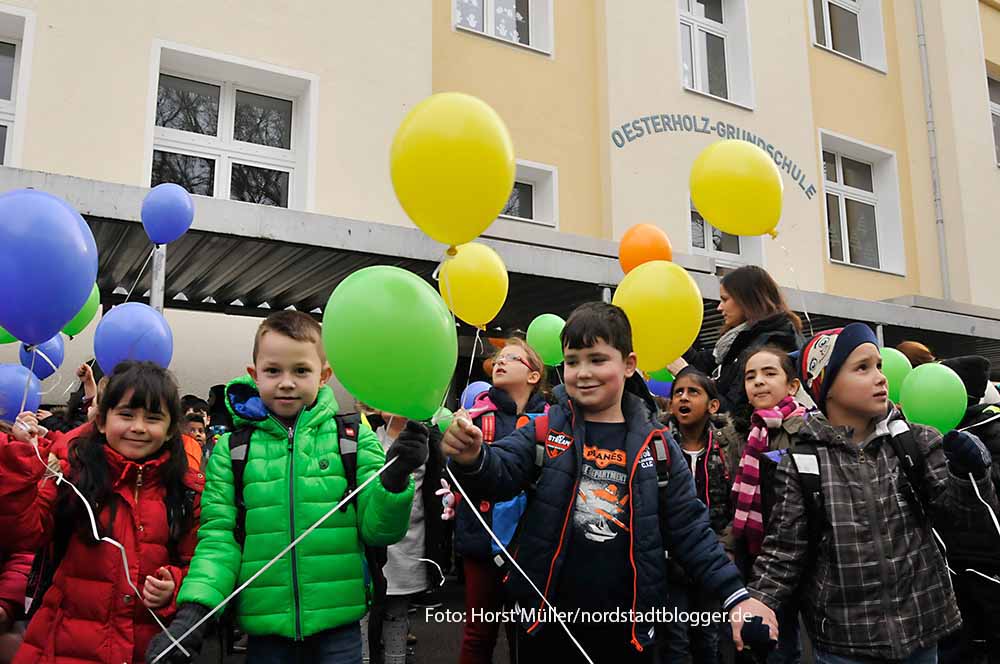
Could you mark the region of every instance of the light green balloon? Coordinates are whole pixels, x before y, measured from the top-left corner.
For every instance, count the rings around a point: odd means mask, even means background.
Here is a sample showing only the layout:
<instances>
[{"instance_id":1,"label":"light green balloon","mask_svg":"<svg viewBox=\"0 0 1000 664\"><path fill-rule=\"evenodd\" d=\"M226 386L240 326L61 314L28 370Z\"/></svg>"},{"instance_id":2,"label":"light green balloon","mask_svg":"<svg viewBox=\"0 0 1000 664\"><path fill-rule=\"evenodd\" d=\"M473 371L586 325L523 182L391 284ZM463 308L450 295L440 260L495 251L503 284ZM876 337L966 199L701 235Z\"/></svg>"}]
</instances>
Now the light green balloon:
<instances>
[{"instance_id":1,"label":"light green balloon","mask_svg":"<svg viewBox=\"0 0 1000 664\"><path fill-rule=\"evenodd\" d=\"M563 357L561 333L566 321L554 314L547 313L537 316L530 324L527 331L527 342L541 357L546 366L555 366L563 362Z\"/></svg>"},{"instance_id":2,"label":"light green balloon","mask_svg":"<svg viewBox=\"0 0 1000 664\"><path fill-rule=\"evenodd\" d=\"M100 304L100 292L96 282L87 300L79 311L64 327L62 331L70 337L75 336L85 329L95 316Z\"/></svg>"},{"instance_id":3,"label":"light green balloon","mask_svg":"<svg viewBox=\"0 0 1000 664\"><path fill-rule=\"evenodd\" d=\"M411 272L392 266L372 266L355 272L342 281L330 296L324 312L322 335L327 357L337 378L353 396L374 408L420 421L431 419L443 401L457 364L458 350L455 321L440 295L425 281Z\"/></svg>"},{"instance_id":4,"label":"light green balloon","mask_svg":"<svg viewBox=\"0 0 1000 664\"><path fill-rule=\"evenodd\" d=\"M932 363L922 365L912 370L903 383L901 394L901 403L904 414L909 421L934 427L943 434L955 428L963 418L968 402L965 386L960 377L950 368L941 364Z\"/></svg>"},{"instance_id":5,"label":"light green balloon","mask_svg":"<svg viewBox=\"0 0 1000 664\"><path fill-rule=\"evenodd\" d=\"M670 382L674 381L675 377L667 368L664 368L653 372L650 375L650 379L659 381L664 382Z\"/></svg>"},{"instance_id":6,"label":"light green balloon","mask_svg":"<svg viewBox=\"0 0 1000 664\"><path fill-rule=\"evenodd\" d=\"M8 332L2 327L0 327L0 344L4 344L13 343L18 340Z\"/></svg>"},{"instance_id":7,"label":"light green balloon","mask_svg":"<svg viewBox=\"0 0 1000 664\"><path fill-rule=\"evenodd\" d=\"M437 421L437 425L441 433L444 434L453 421L454 417L453 413L448 408L441 406L435 415Z\"/></svg>"},{"instance_id":8,"label":"light green balloon","mask_svg":"<svg viewBox=\"0 0 1000 664\"><path fill-rule=\"evenodd\" d=\"M881 348L882 362L882 372L887 377L889 398L894 403L900 403L902 387L905 380L913 368L908 358L902 352L890 347Z\"/></svg>"}]
</instances>

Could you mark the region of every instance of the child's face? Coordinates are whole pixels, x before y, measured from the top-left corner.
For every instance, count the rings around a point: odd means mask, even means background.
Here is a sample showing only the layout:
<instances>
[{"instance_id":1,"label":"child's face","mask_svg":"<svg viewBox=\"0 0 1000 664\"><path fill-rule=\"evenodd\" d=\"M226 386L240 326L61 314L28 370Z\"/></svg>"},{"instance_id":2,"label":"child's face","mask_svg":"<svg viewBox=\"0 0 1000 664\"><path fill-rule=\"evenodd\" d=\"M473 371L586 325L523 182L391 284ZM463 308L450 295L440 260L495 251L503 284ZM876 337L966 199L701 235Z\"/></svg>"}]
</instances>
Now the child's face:
<instances>
[{"instance_id":1,"label":"child's face","mask_svg":"<svg viewBox=\"0 0 1000 664\"><path fill-rule=\"evenodd\" d=\"M206 439L206 430L205 425L201 422L187 422L185 428L184 434L185 433L195 439L200 445L204 446Z\"/></svg>"},{"instance_id":2,"label":"child's face","mask_svg":"<svg viewBox=\"0 0 1000 664\"><path fill-rule=\"evenodd\" d=\"M316 341L299 341L270 330L259 339L257 359L254 366L247 367L247 371L255 381L261 398L269 410L279 418L294 419L304 409L313 404L321 386L329 380L332 372L329 365L321 361Z\"/></svg>"},{"instance_id":3,"label":"child's face","mask_svg":"<svg viewBox=\"0 0 1000 664\"><path fill-rule=\"evenodd\" d=\"M587 412L594 414L620 407L623 393L625 380L633 375L636 369L636 354L631 352L626 358L622 356L621 352L603 340L599 340L595 345L580 349L564 348L565 383L567 394Z\"/></svg>"},{"instance_id":4,"label":"child's face","mask_svg":"<svg viewBox=\"0 0 1000 664\"><path fill-rule=\"evenodd\" d=\"M706 421L709 415L717 412L720 404L717 399L709 399L708 395L697 381L689 377L682 377L674 382L671 398L671 413L681 426L688 426Z\"/></svg>"},{"instance_id":5,"label":"child's face","mask_svg":"<svg viewBox=\"0 0 1000 664\"><path fill-rule=\"evenodd\" d=\"M492 374L492 382L494 386L505 389L536 385L541 377L540 372L531 369L527 353L520 347L516 345L509 345L499 352L493 361Z\"/></svg>"},{"instance_id":6,"label":"child's face","mask_svg":"<svg viewBox=\"0 0 1000 664\"><path fill-rule=\"evenodd\" d=\"M849 416L870 419L885 416L888 407L887 382L881 370L882 361L880 352L874 344L868 343L857 347L848 357L837 374L827 394L826 406L832 422L835 413L842 413Z\"/></svg>"},{"instance_id":7,"label":"child's face","mask_svg":"<svg viewBox=\"0 0 1000 664\"><path fill-rule=\"evenodd\" d=\"M790 380L781 365L781 360L771 352L758 352L748 359L745 369L745 389L750 404L756 409L764 409L776 407L785 397L793 396L798 392L799 386L798 378Z\"/></svg>"},{"instance_id":8,"label":"child's face","mask_svg":"<svg viewBox=\"0 0 1000 664\"><path fill-rule=\"evenodd\" d=\"M128 407L133 393L130 389L123 396L120 402L109 410L104 418L97 416L96 423L98 430L106 436L109 445L124 457L131 460L139 460L150 456L158 452L168 438L172 418L163 409L156 411Z\"/></svg>"}]
</instances>

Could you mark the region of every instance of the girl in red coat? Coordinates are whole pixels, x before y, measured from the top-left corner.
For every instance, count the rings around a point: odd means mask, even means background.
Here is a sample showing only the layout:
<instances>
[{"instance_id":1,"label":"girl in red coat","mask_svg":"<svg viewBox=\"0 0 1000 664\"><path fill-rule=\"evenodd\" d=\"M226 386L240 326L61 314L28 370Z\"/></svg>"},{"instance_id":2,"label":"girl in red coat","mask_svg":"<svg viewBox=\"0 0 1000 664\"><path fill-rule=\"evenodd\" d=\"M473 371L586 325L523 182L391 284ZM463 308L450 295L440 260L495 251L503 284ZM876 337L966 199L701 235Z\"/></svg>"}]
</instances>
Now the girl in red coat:
<instances>
[{"instance_id":1,"label":"girl in red coat","mask_svg":"<svg viewBox=\"0 0 1000 664\"><path fill-rule=\"evenodd\" d=\"M58 487L38 457L47 458L53 438L36 438L44 433L31 413L21 413L14 428L14 440L0 443L0 531L28 550L51 545L59 562L52 581L28 627L14 664L33 662L97 662L114 664L143 662L148 642L160 629L151 612L168 624L175 610L175 597L194 551L202 476L188 467L180 433L180 406L177 387L169 373L150 362L128 362L119 364L99 402L94 431L68 445L68 459L59 459L63 474L80 489L97 518L99 534L123 544L129 561L127 580L120 551L107 542L95 541L85 504L65 482Z\"/></svg>"}]
</instances>

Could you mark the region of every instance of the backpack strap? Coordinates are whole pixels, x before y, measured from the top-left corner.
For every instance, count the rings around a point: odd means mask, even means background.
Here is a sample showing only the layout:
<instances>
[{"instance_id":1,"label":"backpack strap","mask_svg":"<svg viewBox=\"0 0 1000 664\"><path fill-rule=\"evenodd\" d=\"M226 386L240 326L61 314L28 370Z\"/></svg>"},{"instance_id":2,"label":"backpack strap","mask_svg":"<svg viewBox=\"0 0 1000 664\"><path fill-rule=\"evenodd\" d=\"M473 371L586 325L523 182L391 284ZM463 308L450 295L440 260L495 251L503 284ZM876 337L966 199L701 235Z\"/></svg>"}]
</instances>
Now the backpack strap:
<instances>
[{"instance_id":1,"label":"backpack strap","mask_svg":"<svg viewBox=\"0 0 1000 664\"><path fill-rule=\"evenodd\" d=\"M483 442L487 444L491 444L495 442L496 430L496 417L494 412L488 412L483 414L480 421L480 428L483 434Z\"/></svg>"},{"instance_id":2,"label":"backpack strap","mask_svg":"<svg viewBox=\"0 0 1000 664\"><path fill-rule=\"evenodd\" d=\"M908 423L904 420L894 420L889 422L888 426L890 434L889 443L900 462L903 472L900 489L913 506L918 518L922 522L926 520L927 510L924 503L923 492L926 464L926 460Z\"/></svg>"},{"instance_id":3,"label":"backpack strap","mask_svg":"<svg viewBox=\"0 0 1000 664\"><path fill-rule=\"evenodd\" d=\"M536 446L535 457L535 463L536 469L540 470L544 464L545 454L545 446L549 431L549 420L547 412L534 418L534 430Z\"/></svg>"},{"instance_id":4,"label":"backpack strap","mask_svg":"<svg viewBox=\"0 0 1000 664\"><path fill-rule=\"evenodd\" d=\"M825 512L822 492L819 460L817 446L813 443L804 443L795 444L791 451L792 462L798 473L807 519L808 543L808 559L811 565L817 559L819 544L825 524Z\"/></svg>"},{"instance_id":5,"label":"backpack strap","mask_svg":"<svg viewBox=\"0 0 1000 664\"><path fill-rule=\"evenodd\" d=\"M334 416L338 434L339 451L347 482L347 494L357 489L357 462L358 444L361 422L361 417L359 413L342 413ZM340 510L346 512L349 503L345 503ZM356 496L349 502L356 502Z\"/></svg>"},{"instance_id":6,"label":"backpack strap","mask_svg":"<svg viewBox=\"0 0 1000 664\"><path fill-rule=\"evenodd\" d=\"M655 431L648 448L655 462L657 471L658 485L661 490L665 489L669 481L670 475L670 465L671 461L669 447L666 437L669 430L665 428Z\"/></svg>"},{"instance_id":7,"label":"backpack strap","mask_svg":"<svg viewBox=\"0 0 1000 664\"><path fill-rule=\"evenodd\" d=\"M231 433L229 440L229 451L233 476L234 496L234 501L237 511L236 521L233 532L235 540L242 550L246 536L246 506L244 498L244 476L249 454L249 447L253 431L253 426L244 426Z\"/></svg>"}]
</instances>

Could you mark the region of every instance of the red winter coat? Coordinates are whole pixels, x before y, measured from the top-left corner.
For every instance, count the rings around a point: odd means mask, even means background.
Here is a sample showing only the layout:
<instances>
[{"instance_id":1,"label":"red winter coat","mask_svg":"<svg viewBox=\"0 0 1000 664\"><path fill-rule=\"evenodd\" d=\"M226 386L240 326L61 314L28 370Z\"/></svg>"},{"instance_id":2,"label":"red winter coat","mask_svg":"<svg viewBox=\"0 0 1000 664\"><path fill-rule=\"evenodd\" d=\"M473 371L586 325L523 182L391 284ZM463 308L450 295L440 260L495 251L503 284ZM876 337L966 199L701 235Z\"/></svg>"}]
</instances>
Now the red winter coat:
<instances>
[{"instance_id":1,"label":"red winter coat","mask_svg":"<svg viewBox=\"0 0 1000 664\"><path fill-rule=\"evenodd\" d=\"M41 662L81 664L87 662L142 664L149 640L160 630L147 609L126 583L120 550L106 543L89 544L75 531L40 608L30 622L14 664ZM170 603L155 612L167 624L176 610L176 596L195 550L203 475L190 469L184 483L197 492L194 505L194 525L177 545L177 557L171 558L167 548L168 530L164 487L159 480L160 469L167 458L165 454L141 464L126 459L108 446L104 449L114 482L113 487L117 508L109 534L126 548L132 583L141 590L147 575L155 575L160 566L168 568L176 585ZM57 489L52 479L42 480L44 468L31 445L14 441L0 443L0 507L0 532L9 533L20 545L35 549L46 545L52 537ZM98 513L103 531L108 532L111 513L106 504ZM69 467L65 459L59 459L65 473Z\"/></svg>"},{"instance_id":2,"label":"red winter coat","mask_svg":"<svg viewBox=\"0 0 1000 664\"><path fill-rule=\"evenodd\" d=\"M11 620L16 620L23 617L27 582L34 556L31 552L20 552L5 556L0 553L0 608L4 609Z\"/></svg>"}]
</instances>

